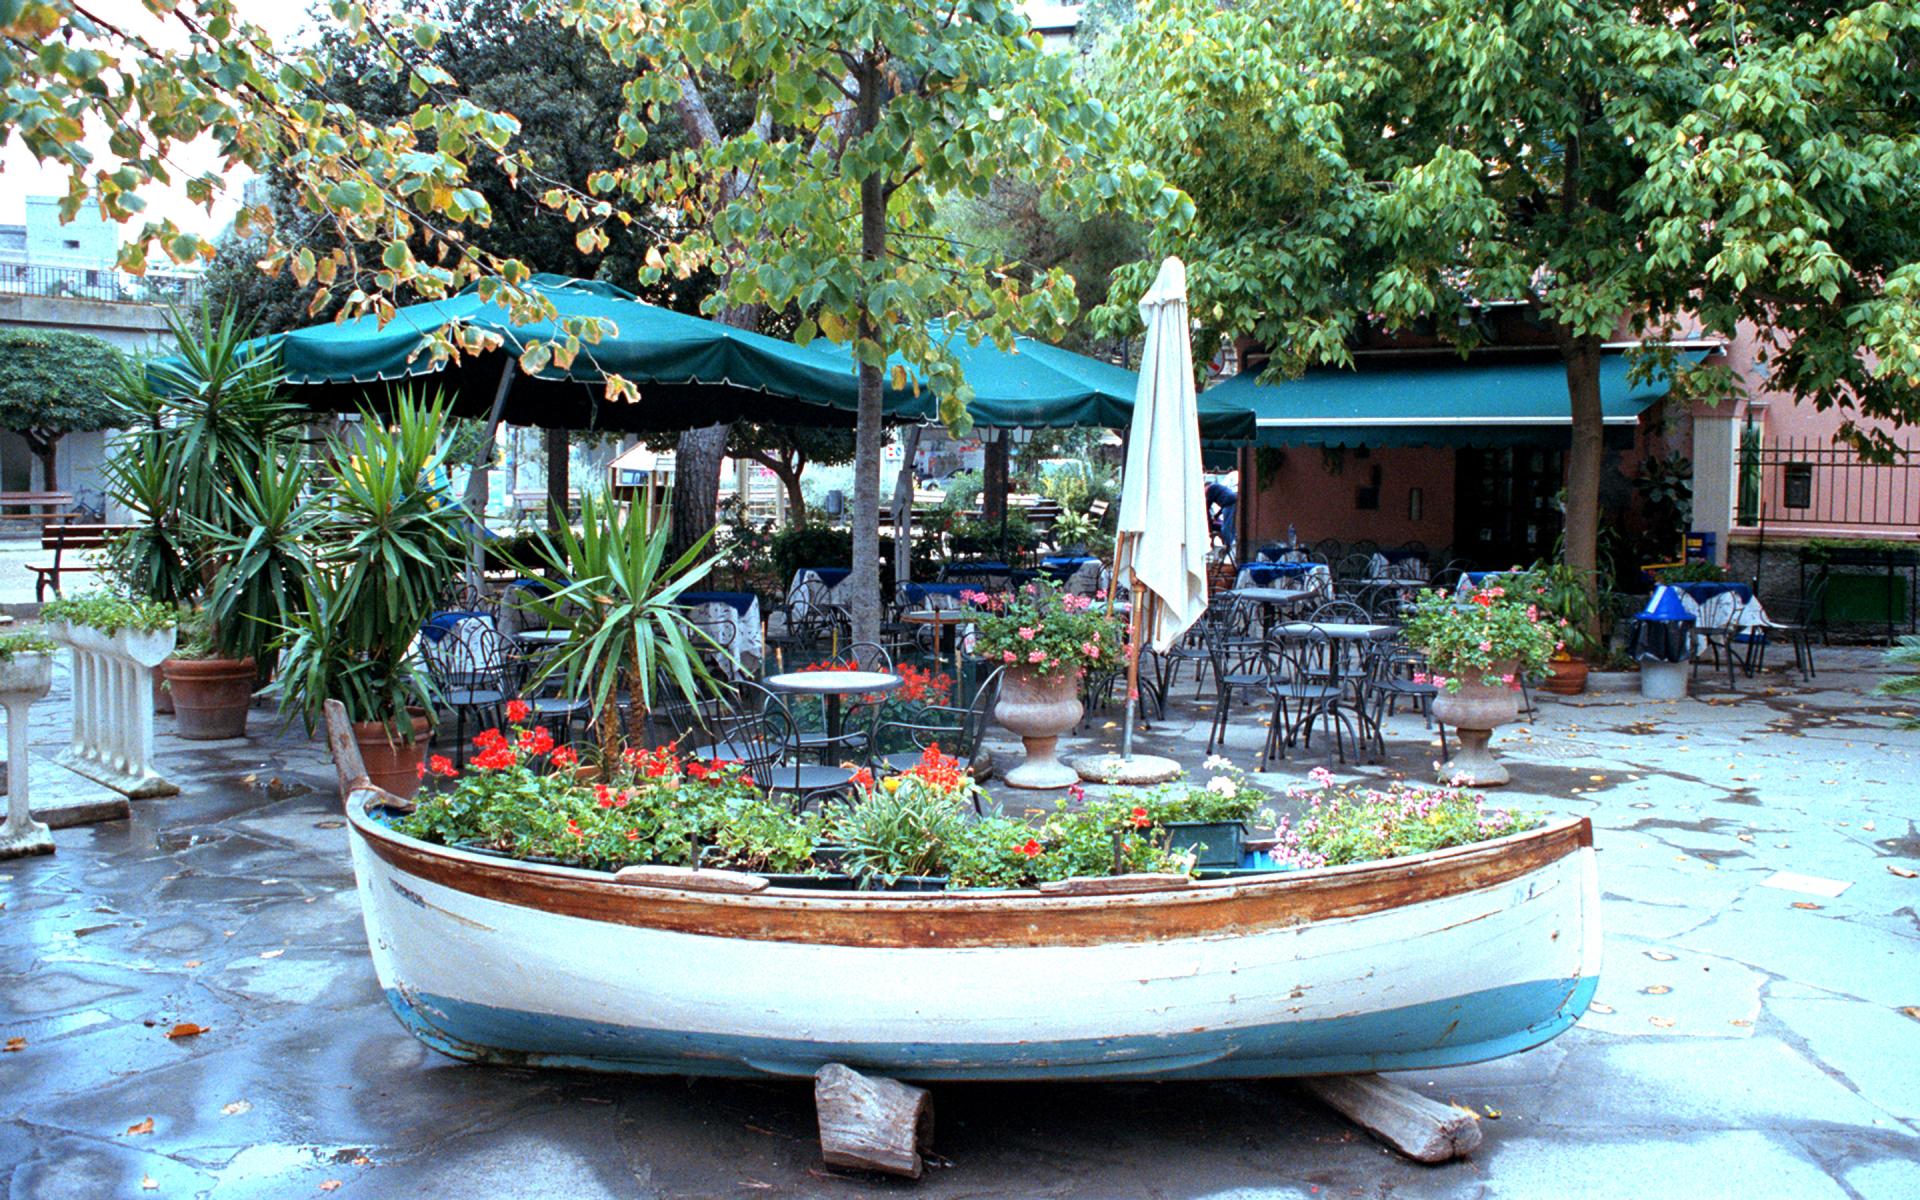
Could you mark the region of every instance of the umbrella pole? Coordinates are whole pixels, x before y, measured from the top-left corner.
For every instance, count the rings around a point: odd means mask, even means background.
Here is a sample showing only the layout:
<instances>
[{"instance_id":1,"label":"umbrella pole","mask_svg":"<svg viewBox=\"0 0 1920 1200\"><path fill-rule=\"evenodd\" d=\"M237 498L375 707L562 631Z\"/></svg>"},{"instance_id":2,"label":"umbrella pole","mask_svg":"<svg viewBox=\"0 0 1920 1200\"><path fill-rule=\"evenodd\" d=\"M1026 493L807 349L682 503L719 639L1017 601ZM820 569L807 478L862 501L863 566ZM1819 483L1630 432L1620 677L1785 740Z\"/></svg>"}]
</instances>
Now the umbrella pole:
<instances>
[{"instance_id":1,"label":"umbrella pole","mask_svg":"<svg viewBox=\"0 0 1920 1200\"><path fill-rule=\"evenodd\" d=\"M1131 604L1129 616L1128 661L1128 681L1122 744L1122 758L1129 761L1132 757L1132 745L1139 689L1138 673L1139 663L1140 615L1142 606L1135 572L1129 568L1129 577Z\"/></svg>"}]
</instances>

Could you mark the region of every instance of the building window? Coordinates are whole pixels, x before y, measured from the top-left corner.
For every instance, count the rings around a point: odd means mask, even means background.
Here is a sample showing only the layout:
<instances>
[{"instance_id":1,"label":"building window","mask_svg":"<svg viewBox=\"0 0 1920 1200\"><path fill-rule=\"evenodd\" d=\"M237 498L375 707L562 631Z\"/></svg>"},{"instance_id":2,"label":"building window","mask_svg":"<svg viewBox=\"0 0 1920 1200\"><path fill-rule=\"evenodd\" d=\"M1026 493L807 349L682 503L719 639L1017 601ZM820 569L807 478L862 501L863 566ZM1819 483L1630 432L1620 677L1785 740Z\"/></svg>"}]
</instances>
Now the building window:
<instances>
[{"instance_id":1,"label":"building window","mask_svg":"<svg viewBox=\"0 0 1920 1200\"><path fill-rule=\"evenodd\" d=\"M79 240L75 239L64 239L63 246L68 249L77 250L81 248L81 244Z\"/></svg>"},{"instance_id":2,"label":"building window","mask_svg":"<svg viewBox=\"0 0 1920 1200\"><path fill-rule=\"evenodd\" d=\"M1812 507L1813 477L1813 466L1808 463L1790 463L1785 466L1783 485L1783 508L1804 510Z\"/></svg>"}]
</instances>

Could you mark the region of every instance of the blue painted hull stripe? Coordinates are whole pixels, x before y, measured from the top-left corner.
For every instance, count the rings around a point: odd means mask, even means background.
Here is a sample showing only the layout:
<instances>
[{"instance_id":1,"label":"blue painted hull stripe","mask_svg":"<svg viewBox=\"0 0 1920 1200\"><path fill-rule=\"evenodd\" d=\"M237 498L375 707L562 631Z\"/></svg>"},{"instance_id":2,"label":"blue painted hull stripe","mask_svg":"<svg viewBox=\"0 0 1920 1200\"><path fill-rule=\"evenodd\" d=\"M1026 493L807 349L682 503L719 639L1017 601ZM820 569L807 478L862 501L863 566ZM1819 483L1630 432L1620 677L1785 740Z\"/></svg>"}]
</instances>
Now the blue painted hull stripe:
<instances>
[{"instance_id":1,"label":"blue painted hull stripe","mask_svg":"<svg viewBox=\"0 0 1920 1200\"><path fill-rule=\"evenodd\" d=\"M1436 1068L1482 1061L1524 1051L1549 1041L1577 1021L1593 998L1598 977L1504 985L1445 1000L1354 1016L1278 1023L1222 1031L1011 1044L825 1042L680 1032L504 1009L405 990L387 989L387 998L403 1024L424 1043L452 1057L478 1062L634 1073L730 1076L807 1076L829 1062L917 1080L1025 1080L1285 1077Z\"/></svg>"}]
</instances>

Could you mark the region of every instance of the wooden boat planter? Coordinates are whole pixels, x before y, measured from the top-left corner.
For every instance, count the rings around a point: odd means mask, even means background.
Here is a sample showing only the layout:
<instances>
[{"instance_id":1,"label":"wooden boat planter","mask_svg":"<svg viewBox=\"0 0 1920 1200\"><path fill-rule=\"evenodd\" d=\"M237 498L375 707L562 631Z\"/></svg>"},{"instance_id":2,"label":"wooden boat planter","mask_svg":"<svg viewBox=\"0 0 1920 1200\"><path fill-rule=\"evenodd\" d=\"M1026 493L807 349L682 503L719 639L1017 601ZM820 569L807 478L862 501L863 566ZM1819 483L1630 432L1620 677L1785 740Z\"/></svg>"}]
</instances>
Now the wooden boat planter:
<instances>
[{"instance_id":1,"label":"wooden boat planter","mask_svg":"<svg viewBox=\"0 0 1920 1200\"><path fill-rule=\"evenodd\" d=\"M370 948L380 983L399 1020L422 1041L447 1055L475 1062L685 1075L812 1077L829 1063L907 1080L1207 1079L1345 1075L1465 1064L1527 1050L1554 1038L1582 1016L1597 986L1601 939L1590 823L1570 818L1496 841L1375 863L1195 883L1181 876L1119 876L981 894L885 895L772 887L759 875L641 866L615 874L509 860L424 842L397 832L381 817L408 804L366 782L349 730L332 730Z\"/></svg>"}]
</instances>

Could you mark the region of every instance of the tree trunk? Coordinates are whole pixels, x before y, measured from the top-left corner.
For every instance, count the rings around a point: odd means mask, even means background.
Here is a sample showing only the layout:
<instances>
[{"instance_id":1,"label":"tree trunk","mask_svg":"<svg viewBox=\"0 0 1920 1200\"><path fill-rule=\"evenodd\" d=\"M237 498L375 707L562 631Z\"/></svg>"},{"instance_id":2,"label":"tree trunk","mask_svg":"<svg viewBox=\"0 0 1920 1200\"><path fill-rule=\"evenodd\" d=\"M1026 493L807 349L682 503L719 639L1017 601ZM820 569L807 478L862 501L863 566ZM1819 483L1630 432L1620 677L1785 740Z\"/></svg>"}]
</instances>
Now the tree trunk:
<instances>
[{"instance_id":1,"label":"tree trunk","mask_svg":"<svg viewBox=\"0 0 1920 1200\"><path fill-rule=\"evenodd\" d=\"M1595 595L1601 471L1604 463L1604 424L1599 382L1601 343L1597 337L1562 336L1561 341L1571 408L1571 443L1567 465L1564 543L1564 561L1580 573L1591 600Z\"/></svg>"},{"instance_id":2,"label":"tree trunk","mask_svg":"<svg viewBox=\"0 0 1920 1200\"><path fill-rule=\"evenodd\" d=\"M716 520L720 471L730 433L729 424L716 425L683 431L676 442L674 478L669 506L670 533L667 554L669 559L677 558L714 527Z\"/></svg>"},{"instance_id":3,"label":"tree trunk","mask_svg":"<svg viewBox=\"0 0 1920 1200\"><path fill-rule=\"evenodd\" d=\"M546 455L548 514L548 529L557 529L567 522L570 484L569 432L563 428L548 428L543 431Z\"/></svg>"},{"instance_id":4,"label":"tree trunk","mask_svg":"<svg viewBox=\"0 0 1920 1200\"><path fill-rule=\"evenodd\" d=\"M984 520L990 523L999 522L1006 514L1009 483L1010 430L995 430L995 440L987 443L985 447L982 481L981 501Z\"/></svg>"},{"instance_id":5,"label":"tree trunk","mask_svg":"<svg viewBox=\"0 0 1920 1200\"><path fill-rule=\"evenodd\" d=\"M895 484L893 503L895 550L895 587L912 581L912 508L914 497L914 461L922 431L919 425L907 427L902 440L903 460Z\"/></svg>"},{"instance_id":6,"label":"tree trunk","mask_svg":"<svg viewBox=\"0 0 1920 1200\"><path fill-rule=\"evenodd\" d=\"M801 475L804 465L803 461L789 468L783 465L767 464L782 484L787 496L789 512L789 522L795 529L807 526L807 515L804 495L801 485Z\"/></svg>"},{"instance_id":7,"label":"tree trunk","mask_svg":"<svg viewBox=\"0 0 1920 1200\"><path fill-rule=\"evenodd\" d=\"M32 447L40 458L43 469L43 490L50 492L58 490L57 453L59 437L56 435L47 437L37 445Z\"/></svg>"},{"instance_id":8,"label":"tree trunk","mask_svg":"<svg viewBox=\"0 0 1920 1200\"><path fill-rule=\"evenodd\" d=\"M852 572L849 583L853 641L878 643L880 623L878 505L883 436L883 368L880 362L862 361L859 368L852 527ZM874 279L872 266L884 258L886 250L886 196L883 177L872 167L860 181L861 257L869 268L864 278ZM877 125L883 78L876 64L868 57L856 74L858 89L853 141L872 132ZM856 352L863 343L885 347L877 321L862 295L856 323Z\"/></svg>"}]
</instances>

